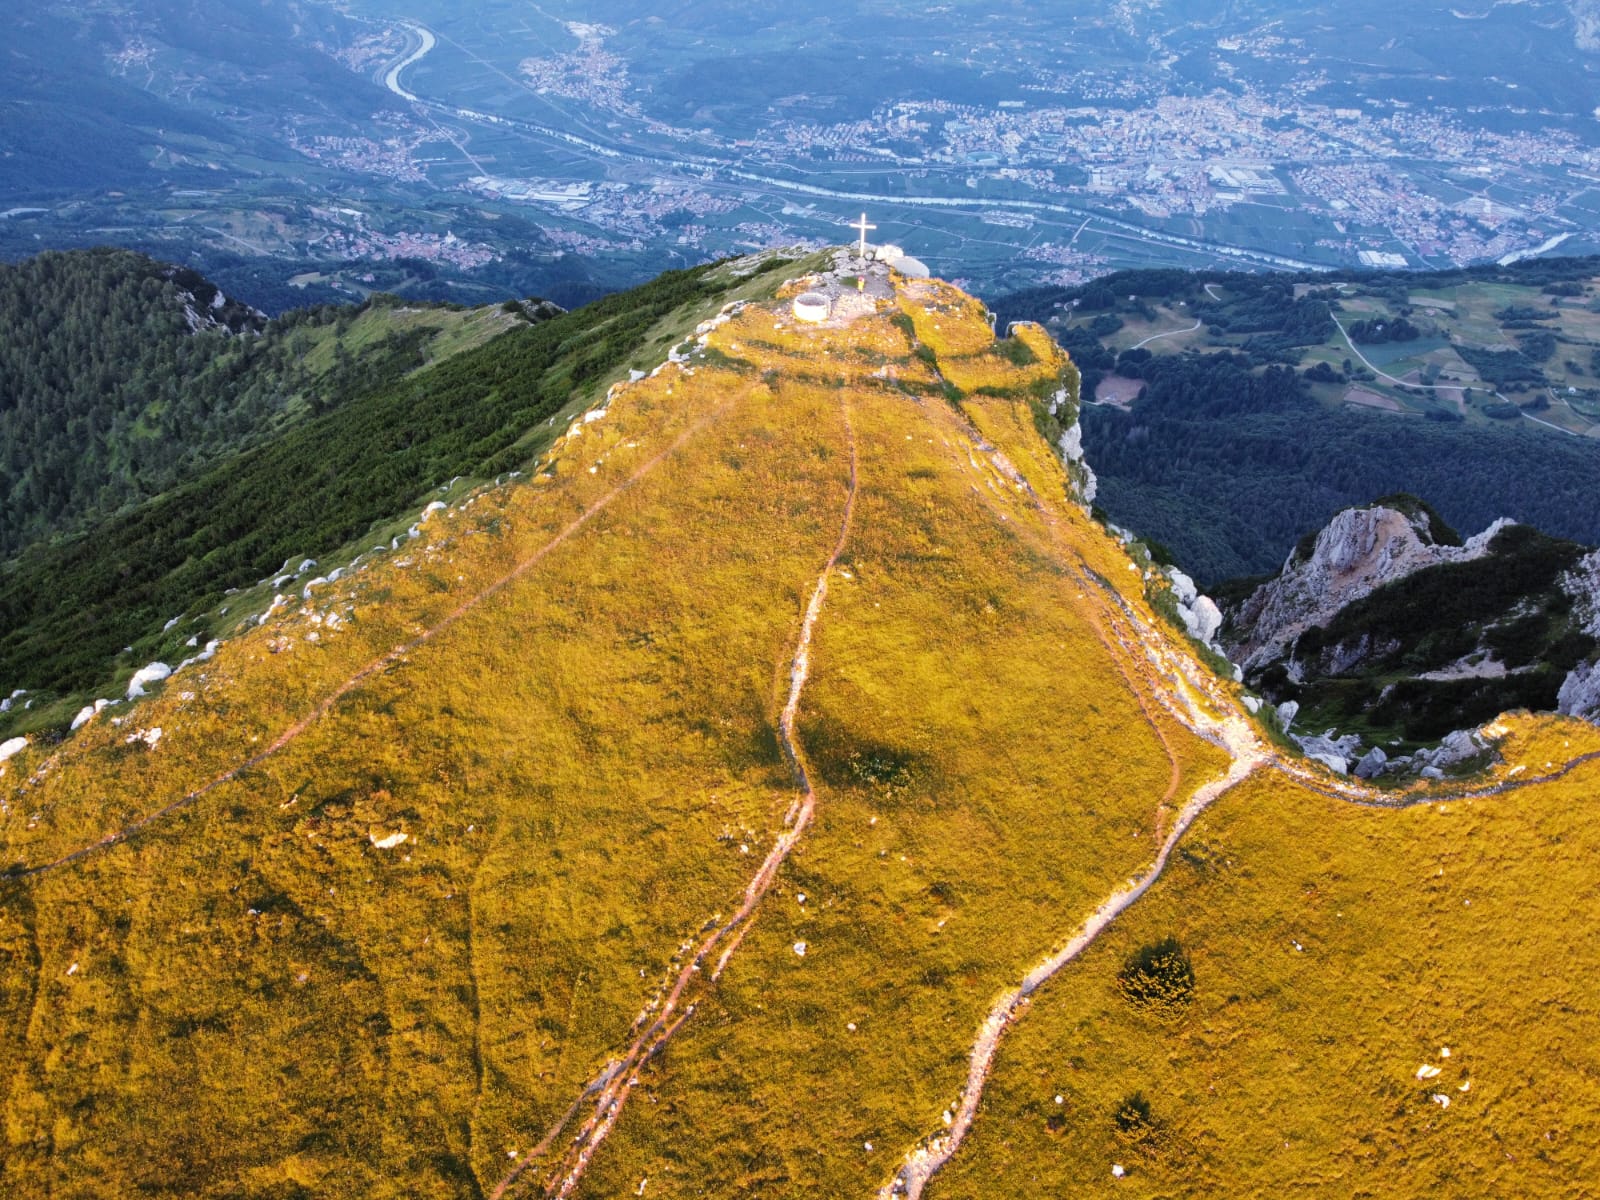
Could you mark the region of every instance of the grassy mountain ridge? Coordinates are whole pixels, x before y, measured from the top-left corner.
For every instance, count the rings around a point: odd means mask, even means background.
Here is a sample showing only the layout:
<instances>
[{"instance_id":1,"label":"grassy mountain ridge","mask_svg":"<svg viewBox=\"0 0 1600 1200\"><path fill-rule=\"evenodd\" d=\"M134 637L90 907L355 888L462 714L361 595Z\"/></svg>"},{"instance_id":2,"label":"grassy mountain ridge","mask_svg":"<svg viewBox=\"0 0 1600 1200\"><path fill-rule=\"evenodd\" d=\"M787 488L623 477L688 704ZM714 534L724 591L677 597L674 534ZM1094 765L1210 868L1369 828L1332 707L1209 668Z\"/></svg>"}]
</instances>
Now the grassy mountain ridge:
<instances>
[{"instance_id":1,"label":"grassy mountain ridge","mask_svg":"<svg viewBox=\"0 0 1600 1200\"><path fill-rule=\"evenodd\" d=\"M1079 508L1067 471L1039 432L1041 398L1070 387L1075 369L1037 326L995 343L980 305L942 283L898 280L880 299L846 279L807 279L731 310L673 365L615 391L596 420L571 423L523 479L453 497L402 547L287 605L136 705L109 710L62 743L33 742L0 765L0 1056L7 1193L229 1196L863 1196L918 1193L933 1157L929 1197L1105 1187L1146 1198L1190 1191L1432 1194L1470 1178L1512 1179L1527 1196L1568 1196L1585 1185L1600 1014L1586 992L1597 734L1582 723L1523 717L1493 730L1503 760L1472 798L1422 788L1383 798L1279 756L1245 720L1236 686L1211 674L1147 605L1145 569ZM1193 982L1160 1012L1130 999L1117 976L1175 937ZM840 315L822 327L797 324L785 300L803 286L837 286Z\"/></svg>"},{"instance_id":2,"label":"grassy mountain ridge","mask_svg":"<svg viewBox=\"0 0 1600 1200\"><path fill-rule=\"evenodd\" d=\"M629 363L653 363L746 280L736 268L683 271L534 327L492 309L487 315L512 331L392 382L362 390L322 415L306 418L266 444L243 452L138 507L63 543L33 548L0 576L0 679L32 691L73 692L104 683L114 663L124 671L163 654L181 659L186 638L205 639L227 624L228 589L250 588L290 558L326 556L421 507L429 490L458 476L485 478L519 467L555 435L554 418L571 403L592 403ZM168 632L161 627L175 615L189 611L195 619Z\"/></svg>"}]
</instances>

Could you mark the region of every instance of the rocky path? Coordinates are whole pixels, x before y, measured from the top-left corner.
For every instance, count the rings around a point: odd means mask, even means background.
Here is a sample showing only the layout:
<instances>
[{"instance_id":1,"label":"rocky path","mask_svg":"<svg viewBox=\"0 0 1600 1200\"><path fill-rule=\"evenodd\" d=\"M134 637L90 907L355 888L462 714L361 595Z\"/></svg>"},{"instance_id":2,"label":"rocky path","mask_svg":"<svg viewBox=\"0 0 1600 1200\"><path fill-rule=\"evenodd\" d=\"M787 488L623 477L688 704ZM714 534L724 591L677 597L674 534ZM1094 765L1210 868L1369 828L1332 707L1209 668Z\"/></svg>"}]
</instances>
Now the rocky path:
<instances>
[{"instance_id":1,"label":"rocky path","mask_svg":"<svg viewBox=\"0 0 1600 1200\"><path fill-rule=\"evenodd\" d=\"M1262 765L1264 758L1243 740L1254 738L1245 726L1238 755L1224 775L1198 788L1186 803L1150 866L1106 899L1085 920L1068 942L1032 967L1017 986L999 996L986 1015L969 1054L967 1080L949 1126L908 1152L894 1178L879 1191L879 1200L917 1200L929 1179L958 1151L973 1123L999 1043L1011 1024L1024 1013L1035 991L1086 949L1115 918L1137 901L1161 875L1170 855L1194 821L1207 807Z\"/></svg>"},{"instance_id":2,"label":"rocky path","mask_svg":"<svg viewBox=\"0 0 1600 1200\"><path fill-rule=\"evenodd\" d=\"M1088 603L1086 613L1105 647L1123 673L1153 729L1162 734L1143 697L1146 690L1182 726L1229 751L1230 765L1225 773L1197 788L1176 816L1150 865L1102 901L1065 943L1050 952L1025 973L1017 985L996 998L979 1027L967 1059L967 1079L947 1126L922 1140L905 1154L893 1178L879 1189L878 1200L917 1200L929 1180L957 1153L973 1124L998 1047L1011 1025L1025 1013L1035 991L1076 958L1125 910L1137 902L1162 874L1169 858L1196 819L1214 802L1273 759L1247 720L1229 707L1215 707L1218 698L1202 670L1168 644L1160 632L1146 628L1126 606L1097 600L1100 589L1081 560L1075 564ZM1042 504L1038 506L1052 535L1058 531L1057 521Z\"/></svg>"},{"instance_id":3,"label":"rocky path","mask_svg":"<svg viewBox=\"0 0 1600 1200\"><path fill-rule=\"evenodd\" d=\"M816 799L795 734L799 705L810 672L812 639L826 602L829 579L851 535L857 496L858 456L850 408L847 400L843 401L843 417L849 448L849 486L838 537L813 589L801 625L790 668L788 693L779 718L780 740L799 792L785 817L783 831L744 890L739 907L729 919L712 918L717 923L682 964L665 995L651 1000L633 1023L633 1039L625 1052L605 1065L560 1120L549 1128L534 1149L494 1187L489 1200L499 1200L525 1181L537 1164L546 1172L543 1194L559 1198L569 1197L581 1181L592 1156L615 1125L644 1065L668 1042L696 1010L695 988L713 954L719 953L709 979L715 983L740 944L759 905L814 816ZM588 1113L568 1142L557 1164L543 1161L565 1129L585 1109Z\"/></svg>"}]
</instances>

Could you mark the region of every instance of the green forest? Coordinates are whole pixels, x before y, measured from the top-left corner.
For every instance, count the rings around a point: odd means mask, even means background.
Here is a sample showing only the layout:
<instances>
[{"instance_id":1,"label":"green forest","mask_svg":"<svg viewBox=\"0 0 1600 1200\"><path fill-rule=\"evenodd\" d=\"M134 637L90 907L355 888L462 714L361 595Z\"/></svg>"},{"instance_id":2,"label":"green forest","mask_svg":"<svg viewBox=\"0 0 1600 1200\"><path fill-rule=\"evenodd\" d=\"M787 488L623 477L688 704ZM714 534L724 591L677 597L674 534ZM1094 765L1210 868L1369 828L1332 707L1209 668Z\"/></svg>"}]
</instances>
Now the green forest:
<instances>
[{"instance_id":1,"label":"green forest","mask_svg":"<svg viewBox=\"0 0 1600 1200\"><path fill-rule=\"evenodd\" d=\"M119 660L124 666L176 648L162 642L162 625L175 614L216 608L228 589L251 586L293 555L325 554L397 518L434 486L458 476L486 478L524 464L557 432L544 424L577 395L597 395L606 376L649 350L655 323L687 305L721 296L739 281L729 273L703 267L664 275L650 284L534 325L524 322L491 342L386 383L365 377L352 395L334 394L326 411L306 417L263 444L235 453L157 496L69 538L35 544L0 571L0 678L6 687L67 694L102 683ZM661 335L658 358L683 330Z\"/></svg>"},{"instance_id":2,"label":"green forest","mask_svg":"<svg viewBox=\"0 0 1600 1200\"><path fill-rule=\"evenodd\" d=\"M1336 315L1351 295L1376 295L1401 307L1412 292L1477 285L1530 288L1542 299L1583 295L1582 282L1600 275L1600 260L1574 257L1406 276L1359 272L1289 276L1171 271L1125 271L1076 288L1024 292L996 305L1003 320L1045 321L1082 369L1085 398L1110 374L1142 385L1141 395L1129 407L1085 404L1082 415L1086 455L1100 480L1098 502L1109 519L1156 541L1204 585L1276 571L1298 539L1343 508L1398 491L1420 495L1468 534L1505 515L1577 542L1600 543L1600 440L1554 431L1522 418L1524 412L1543 412L1549 400L1526 392L1547 382L1534 355L1552 353L1540 338L1511 351L1454 344L1452 350L1522 403L1499 402L1485 388L1469 389L1477 422L1419 389L1402 415L1323 403L1313 385L1343 385L1362 376L1360 365L1334 360L1321 347L1337 344ZM1146 348L1114 348L1124 324L1152 318L1162 305L1199 319L1205 341L1161 354ZM1358 345L1413 343L1415 324L1352 323ZM1495 313L1514 324L1540 325L1549 309ZM1565 351L1588 362L1588 349Z\"/></svg>"},{"instance_id":3,"label":"green forest","mask_svg":"<svg viewBox=\"0 0 1600 1200\"><path fill-rule=\"evenodd\" d=\"M0 269L0 557L9 558L27 546L149 499L211 464L427 363L431 344L449 322L439 305L437 321L416 324L361 320L395 301L381 296L365 304L300 310L273 321L228 298L196 273L118 249L47 253Z\"/></svg>"}]
</instances>

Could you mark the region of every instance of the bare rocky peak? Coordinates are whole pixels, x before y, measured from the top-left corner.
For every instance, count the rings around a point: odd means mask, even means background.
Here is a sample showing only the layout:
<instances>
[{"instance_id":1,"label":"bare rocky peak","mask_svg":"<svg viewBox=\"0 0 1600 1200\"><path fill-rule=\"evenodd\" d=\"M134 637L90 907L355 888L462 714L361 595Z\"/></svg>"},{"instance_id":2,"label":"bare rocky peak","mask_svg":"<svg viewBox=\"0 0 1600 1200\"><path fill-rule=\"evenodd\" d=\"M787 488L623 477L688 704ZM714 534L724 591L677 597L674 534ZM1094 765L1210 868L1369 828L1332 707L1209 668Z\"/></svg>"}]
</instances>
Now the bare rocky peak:
<instances>
[{"instance_id":1,"label":"bare rocky peak","mask_svg":"<svg viewBox=\"0 0 1600 1200\"><path fill-rule=\"evenodd\" d=\"M1232 658L1250 670L1279 656L1293 639L1310 626L1326 624L1339 610L1384 585L1428 567L1482 558L1496 535L1513 522L1503 517L1461 546L1436 543L1426 512L1407 512L1384 504L1343 510L1317 536L1309 554L1292 553L1279 576L1258 588L1236 612L1226 641Z\"/></svg>"}]
</instances>

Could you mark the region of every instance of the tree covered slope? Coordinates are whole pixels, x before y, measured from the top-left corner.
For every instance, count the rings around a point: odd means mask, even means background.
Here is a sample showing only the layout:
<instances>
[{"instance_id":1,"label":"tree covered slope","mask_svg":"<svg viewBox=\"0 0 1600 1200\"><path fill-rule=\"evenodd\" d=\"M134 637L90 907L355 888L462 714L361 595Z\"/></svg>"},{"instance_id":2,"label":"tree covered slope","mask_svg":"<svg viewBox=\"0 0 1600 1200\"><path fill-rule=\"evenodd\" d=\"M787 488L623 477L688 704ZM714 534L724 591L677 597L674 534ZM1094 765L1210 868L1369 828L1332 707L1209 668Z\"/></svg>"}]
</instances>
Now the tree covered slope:
<instances>
[{"instance_id":1,"label":"tree covered slope","mask_svg":"<svg viewBox=\"0 0 1600 1200\"><path fill-rule=\"evenodd\" d=\"M591 403L634 362L653 363L737 287L763 285L731 267L682 272L534 326L497 308L459 315L455 333L446 324L438 335L461 352L410 373L353 370L364 358L338 344L325 348L331 400L320 415L310 412L275 436L208 466L145 502L57 543L35 546L0 572L0 683L36 692L75 694L159 656L182 657L186 639L204 640L238 619L240 603L225 594L271 578L287 560L368 549L345 546L399 520L402 533L433 488L458 476L491 477L519 466L557 433L553 418L571 403ZM364 329L359 317L349 332L410 345L416 339L389 326L392 311L381 325ZM300 346L293 317L276 322L285 348ZM473 322L497 335L474 348ZM303 370L306 359L295 353L284 362L289 370ZM194 617L180 627L163 628L183 612Z\"/></svg>"},{"instance_id":2,"label":"tree covered slope","mask_svg":"<svg viewBox=\"0 0 1600 1200\"><path fill-rule=\"evenodd\" d=\"M1555 258L1442 272L1329 272L1296 277L1172 271L1124 271L1078 287L1027 293L999 303L1002 315L1045 320L1085 373L1084 445L1103 486L1098 501L1112 519L1168 546L1179 562L1205 584L1276 570L1300 537L1321 527L1340 509L1399 491L1422 496L1461 529L1480 529L1504 515L1577 542L1600 543L1600 494L1591 486L1600 458L1600 260Z\"/></svg>"},{"instance_id":3,"label":"tree covered slope","mask_svg":"<svg viewBox=\"0 0 1600 1200\"><path fill-rule=\"evenodd\" d=\"M34 544L143 502L217 462L430 361L512 328L516 321L488 310L475 314L442 306L401 307L389 302L297 312L272 322L192 272L122 250L45 253L14 265L0 264L0 561Z\"/></svg>"}]
</instances>

